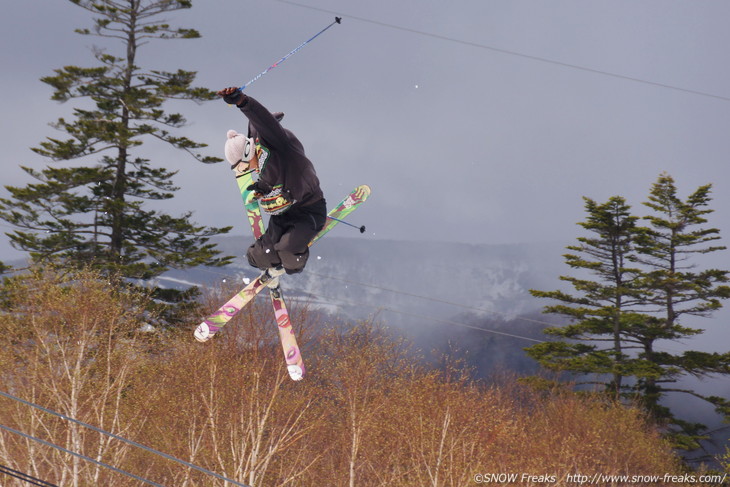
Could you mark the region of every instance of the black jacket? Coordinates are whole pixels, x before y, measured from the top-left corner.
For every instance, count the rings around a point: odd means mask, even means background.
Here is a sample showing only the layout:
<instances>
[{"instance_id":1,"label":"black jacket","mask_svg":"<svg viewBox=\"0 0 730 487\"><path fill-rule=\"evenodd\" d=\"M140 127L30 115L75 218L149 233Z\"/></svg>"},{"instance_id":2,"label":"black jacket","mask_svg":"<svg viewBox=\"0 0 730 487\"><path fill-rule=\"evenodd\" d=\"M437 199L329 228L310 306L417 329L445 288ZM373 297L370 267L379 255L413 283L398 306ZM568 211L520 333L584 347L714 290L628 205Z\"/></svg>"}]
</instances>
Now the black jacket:
<instances>
[{"instance_id":1,"label":"black jacket","mask_svg":"<svg viewBox=\"0 0 730 487\"><path fill-rule=\"evenodd\" d=\"M242 113L249 119L249 137L253 137L261 146L263 150L259 157L259 172L258 186L266 192L272 191L275 186L282 185L284 191L289 193L291 197L296 201L295 205L306 206L323 199L323 194L312 162L306 157L303 146L293 133L283 128L274 115L256 100L250 96L244 95L244 99L238 106Z\"/></svg>"}]
</instances>

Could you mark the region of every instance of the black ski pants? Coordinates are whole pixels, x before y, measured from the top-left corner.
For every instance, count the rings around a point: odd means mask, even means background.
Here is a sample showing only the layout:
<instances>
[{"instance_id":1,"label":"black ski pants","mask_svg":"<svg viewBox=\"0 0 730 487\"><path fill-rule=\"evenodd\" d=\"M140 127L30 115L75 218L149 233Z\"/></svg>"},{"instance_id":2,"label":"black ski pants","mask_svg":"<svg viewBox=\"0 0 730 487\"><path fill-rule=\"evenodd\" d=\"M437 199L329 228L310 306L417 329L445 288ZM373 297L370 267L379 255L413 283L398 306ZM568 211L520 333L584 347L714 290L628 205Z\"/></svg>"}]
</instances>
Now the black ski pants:
<instances>
[{"instance_id":1,"label":"black ski pants","mask_svg":"<svg viewBox=\"0 0 730 487\"><path fill-rule=\"evenodd\" d=\"M250 265L263 270L282 265L288 274L300 273L304 268L309 256L308 244L312 239L323 227L326 221L326 201L322 199L307 206L301 207L294 205L281 215L272 215L269 220L268 227L263 235L252 244L247 251L247 258Z\"/></svg>"}]
</instances>

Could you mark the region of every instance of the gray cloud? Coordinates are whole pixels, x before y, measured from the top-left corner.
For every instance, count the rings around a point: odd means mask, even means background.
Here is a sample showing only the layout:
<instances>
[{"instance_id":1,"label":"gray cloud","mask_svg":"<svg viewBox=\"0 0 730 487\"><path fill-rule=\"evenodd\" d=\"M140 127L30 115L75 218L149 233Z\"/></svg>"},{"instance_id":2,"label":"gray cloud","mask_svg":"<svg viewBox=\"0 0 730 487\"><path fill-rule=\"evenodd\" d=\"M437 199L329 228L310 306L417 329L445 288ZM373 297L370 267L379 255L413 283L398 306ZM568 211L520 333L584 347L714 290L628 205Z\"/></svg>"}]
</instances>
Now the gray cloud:
<instances>
[{"instance_id":1,"label":"gray cloud","mask_svg":"<svg viewBox=\"0 0 730 487\"><path fill-rule=\"evenodd\" d=\"M730 10L728 3L670 4L660 1L595 3L562 0L548 3L463 0L444 8L442 2L340 2L316 0L310 6L342 12L343 21L251 86L247 91L271 109L286 111L285 125L299 136L316 165L330 204L336 202L352 187L365 182L373 188L372 200L356 215L376 238L441 240L490 243L572 240L579 234L575 223L583 218L582 195L601 200L620 193L638 209L660 171L670 171L684 194L709 181L715 184L713 225L729 232L730 196L727 157L730 141L727 132L730 102L585 71L366 22L348 15L555 61L724 96L730 81L724 50L730 36L723 22ZM73 29L90 25L89 13L66 2L44 0L40 17L17 2L5 7L2 23L3 99L3 184L23 185L29 182L17 164L41 165L44 161L28 149L55 132L46 124L70 113L73 103L59 105L49 100L51 90L37 79L66 64L94 65L89 48L102 40L73 34ZM171 21L201 30L202 40L161 42L142 47L140 64L154 68L198 70L198 84L214 89L247 81L333 20L334 15L281 2L196 1L192 10L171 16ZM156 161L178 169L179 197L168 208L172 211L194 209L196 222L212 225L236 225L236 233L248 235L235 187L225 165L207 166L150 144L146 148ZM220 103L174 105L191 121L184 134L210 144L209 153L220 155L226 129L246 127L241 113Z\"/></svg>"}]
</instances>

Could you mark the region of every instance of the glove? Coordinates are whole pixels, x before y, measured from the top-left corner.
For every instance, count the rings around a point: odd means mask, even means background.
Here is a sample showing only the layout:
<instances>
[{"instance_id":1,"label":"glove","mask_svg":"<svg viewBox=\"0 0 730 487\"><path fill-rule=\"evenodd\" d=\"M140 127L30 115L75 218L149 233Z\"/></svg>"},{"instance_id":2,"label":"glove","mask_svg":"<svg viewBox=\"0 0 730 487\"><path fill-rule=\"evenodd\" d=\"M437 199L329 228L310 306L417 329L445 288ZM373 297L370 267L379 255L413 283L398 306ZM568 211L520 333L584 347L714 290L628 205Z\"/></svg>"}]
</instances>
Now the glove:
<instances>
[{"instance_id":1,"label":"glove","mask_svg":"<svg viewBox=\"0 0 730 487\"><path fill-rule=\"evenodd\" d=\"M239 88L234 87L230 87L219 91L217 94L223 97L223 101L231 105L237 105L241 104L245 100L245 96Z\"/></svg>"},{"instance_id":2,"label":"glove","mask_svg":"<svg viewBox=\"0 0 730 487\"><path fill-rule=\"evenodd\" d=\"M255 182L247 187L246 190L254 193L254 199L258 199L266 192L260 187L258 182Z\"/></svg>"}]
</instances>

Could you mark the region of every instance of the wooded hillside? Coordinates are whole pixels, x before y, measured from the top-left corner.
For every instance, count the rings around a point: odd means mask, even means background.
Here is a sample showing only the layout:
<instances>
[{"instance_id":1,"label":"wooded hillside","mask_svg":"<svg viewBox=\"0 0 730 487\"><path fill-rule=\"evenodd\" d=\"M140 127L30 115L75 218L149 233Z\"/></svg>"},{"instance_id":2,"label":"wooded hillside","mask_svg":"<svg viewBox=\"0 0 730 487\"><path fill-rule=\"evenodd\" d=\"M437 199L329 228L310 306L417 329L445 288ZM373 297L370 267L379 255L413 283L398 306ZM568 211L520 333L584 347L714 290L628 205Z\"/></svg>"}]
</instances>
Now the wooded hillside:
<instances>
[{"instance_id":1,"label":"wooded hillside","mask_svg":"<svg viewBox=\"0 0 730 487\"><path fill-rule=\"evenodd\" d=\"M342 327L313 321L303 306L292 310L293 322L302 324L299 335L309 371L304 382L289 381L268 306L253 306L234 319L220 336L205 345L194 341L191 334L141 333L145 297L121 292L96 275L43 272L7 285L0 337L1 382L3 391L240 482L256 486L460 486L474 484L474 475L492 473L554 476L557 486L567 474L679 474L683 471L675 455L637 409L594 397L563 391L540 392L512 383L491 387L472 382L458 364L445 362L443 370L430 370L416 361L406 343L395 342L375 326L363 324ZM226 485L223 481L5 397L0 402L1 424L165 486ZM0 464L58 485L137 485L124 475L2 429L0 433ZM191 331L199 317L192 316Z\"/></svg>"}]
</instances>

